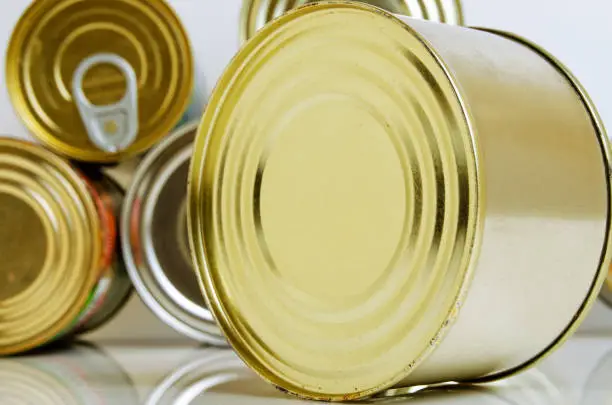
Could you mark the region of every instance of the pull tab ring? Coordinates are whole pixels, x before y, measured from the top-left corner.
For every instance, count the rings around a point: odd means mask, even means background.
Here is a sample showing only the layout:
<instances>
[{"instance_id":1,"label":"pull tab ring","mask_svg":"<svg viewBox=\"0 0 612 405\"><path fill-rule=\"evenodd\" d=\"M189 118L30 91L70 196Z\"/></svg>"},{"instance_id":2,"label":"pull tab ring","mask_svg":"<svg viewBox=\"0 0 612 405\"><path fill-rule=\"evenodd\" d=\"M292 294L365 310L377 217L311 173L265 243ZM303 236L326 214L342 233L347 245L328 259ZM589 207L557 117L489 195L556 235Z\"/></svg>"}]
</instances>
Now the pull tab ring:
<instances>
[{"instance_id":1,"label":"pull tab ring","mask_svg":"<svg viewBox=\"0 0 612 405\"><path fill-rule=\"evenodd\" d=\"M127 61L116 54L100 53L91 56L83 60L76 69L72 82L73 96L78 110L87 132L88 136L95 146L104 151L111 153L116 153L127 148L136 138L138 131L137 84L137 79L135 71ZM87 99L82 86L84 76L91 67L98 64L111 64L120 70L126 79L127 85L126 91L122 99L115 103L99 106L94 105Z\"/></svg>"}]
</instances>

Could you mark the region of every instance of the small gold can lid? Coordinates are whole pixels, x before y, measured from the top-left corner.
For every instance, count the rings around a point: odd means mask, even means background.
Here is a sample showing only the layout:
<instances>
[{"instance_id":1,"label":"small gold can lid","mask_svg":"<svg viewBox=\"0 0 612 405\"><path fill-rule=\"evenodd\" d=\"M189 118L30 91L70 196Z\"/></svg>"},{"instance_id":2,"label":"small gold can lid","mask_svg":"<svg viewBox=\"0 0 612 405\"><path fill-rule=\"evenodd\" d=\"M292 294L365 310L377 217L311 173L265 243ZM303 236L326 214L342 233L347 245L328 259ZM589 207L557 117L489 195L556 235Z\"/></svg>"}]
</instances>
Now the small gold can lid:
<instances>
[{"instance_id":1,"label":"small gold can lid","mask_svg":"<svg viewBox=\"0 0 612 405\"><path fill-rule=\"evenodd\" d=\"M0 138L0 284L0 355L13 354L35 348L50 341L59 334L66 331L82 309L99 275L101 248L100 226L94 203L82 178L67 162L41 147L16 140Z\"/></svg>"},{"instance_id":2,"label":"small gold can lid","mask_svg":"<svg viewBox=\"0 0 612 405\"><path fill-rule=\"evenodd\" d=\"M439 22L460 25L464 25L464 18L461 0L357 0L357 1L381 8L391 13L398 14ZM245 41L252 37L255 33L267 23L289 11L300 6L317 2L319 0L243 0L240 31L241 39Z\"/></svg>"},{"instance_id":3,"label":"small gold can lid","mask_svg":"<svg viewBox=\"0 0 612 405\"><path fill-rule=\"evenodd\" d=\"M13 105L25 123L37 138L54 151L77 160L103 162L116 161L144 152L170 131L181 118L190 102L193 78L193 62L187 35L173 10L162 0L37 0L27 9L15 27L7 50L6 75L7 85ZM108 135L128 133L132 140L115 149L102 149L92 134L97 131ZM111 105L115 106L111 114L103 109Z\"/></svg>"},{"instance_id":4,"label":"small gold can lid","mask_svg":"<svg viewBox=\"0 0 612 405\"><path fill-rule=\"evenodd\" d=\"M225 72L211 98L194 145L189 192L189 222L193 256L211 309L233 347L262 377L298 395L321 400L347 400L367 396L399 382L428 355L454 319L470 279L472 252L478 233L480 215L476 155L468 119L452 77L426 41L413 29L379 8L349 2L320 4L297 9L267 25L242 49Z\"/></svg>"}]
</instances>

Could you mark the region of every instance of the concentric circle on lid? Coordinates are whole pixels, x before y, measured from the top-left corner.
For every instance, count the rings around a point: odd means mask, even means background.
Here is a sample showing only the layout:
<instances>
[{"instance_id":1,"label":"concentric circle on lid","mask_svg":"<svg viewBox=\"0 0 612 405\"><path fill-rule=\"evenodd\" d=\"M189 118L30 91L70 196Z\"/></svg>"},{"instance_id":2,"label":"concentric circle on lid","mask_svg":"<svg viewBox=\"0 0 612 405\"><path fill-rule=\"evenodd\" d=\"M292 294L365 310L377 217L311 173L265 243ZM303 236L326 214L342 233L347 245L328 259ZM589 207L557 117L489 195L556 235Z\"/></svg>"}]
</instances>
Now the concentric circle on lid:
<instances>
[{"instance_id":1,"label":"concentric circle on lid","mask_svg":"<svg viewBox=\"0 0 612 405\"><path fill-rule=\"evenodd\" d=\"M128 272L138 293L148 307L165 322L180 332L194 339L211 344L224 345L225 341L204 301L190 258L186 231L186 201L188 170L197 123L188 123L165 139L149 153L139 167L125 200L122 216L122 245Z\"/></svg>"},{"instance_id":2,"label":"concentric circle on lid","mask_svg":"<svg viewBox=\"0 0 612 405\"><path fill-rule=\"evenodd\" d=\"M240 51L221 78L211 98L194 145L189 192L189 222L193 256L210 307L232 346L249 365L272 383L303 397L324 400L346 400L367 396L401 381L428 356L455 320L470 281L481 226L476 149L466 110L451 74L429 45L410 27L382 10L357 3L325 3L297 9L265 27Z\"/></svg>"},{"instance_id":3,"label":"concentric circle on lid","mask_svg":"<svg viewBox=\"0 0 612 405\"><path fill-rule=\"evenodd\" d=\"M7 51L6 73L7 85L13 105L25 123L37 138L54 151L78 160L91 161L116 161L145 151L167 134L182 117L190 100L193 78L193 64L188 38L177 17L169 6L161 0L36 0L25 12L16 26ZM116 153L108 153L99 149L90 141L73 97L71 84L77 67L87 58L96 54L114 54L126 60L136 72L139 131L135 142L125 149ZM83 86L86 97L96 106L117 102L126 91L126 80L117 68L107 64L94 65L84 76Z\"/></svg>"},{"instance_id":4,"label":"concentric circle on lid","mask_svg":"<svg viewBox=\"0 0 612 405\"><path fill-rule=\"evenodd\" d=\"M101 238L97 213L93 200L82 178L68 163L40 147L23 142L4 138L0 140L0 246L0 268L0 354L13 354L37 347L50 341L69 328L85 304L89 293L99 276L99 262L101 254Z\"/></svg>"},{"instance_id":5,"label":"concentric circle on lid","mask_svg":"<svg viewBox=\"0 0 612 405\"><path fill-rule=\"evenodd\" d=\"M404 15L439 22L460 25L464 24L463 8L460 0L357 0L357 1L381 8L391 13ZM291 10L300 6L317 2L317 0L243 0L242 8L240 33L242 41L246 41L267 23Z\"/></svg>"}]
</instances>

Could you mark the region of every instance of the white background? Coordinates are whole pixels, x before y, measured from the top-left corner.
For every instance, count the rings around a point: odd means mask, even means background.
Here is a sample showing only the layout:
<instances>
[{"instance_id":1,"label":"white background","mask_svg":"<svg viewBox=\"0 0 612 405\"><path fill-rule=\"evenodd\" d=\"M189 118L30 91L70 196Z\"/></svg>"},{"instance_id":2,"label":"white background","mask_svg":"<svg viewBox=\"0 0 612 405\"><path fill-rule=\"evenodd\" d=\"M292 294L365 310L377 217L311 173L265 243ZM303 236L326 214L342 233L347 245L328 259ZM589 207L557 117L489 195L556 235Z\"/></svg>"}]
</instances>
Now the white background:
<instances>
[{"instance_id":1,"label":"white background","mask_svg":"<svg viewBox=\"0 0 612 405\"><path fill-rule=\"evenodd\" d=\"M612 72L612 2L608 0L463 0L467 25L497 28L515 32L541 45L556 56L570 68L588 90L606 124L612 128L612 82L609 77ZM196 104L192 111L199 111L204 105L215 82L239 46L238 27L241 0L169 0L181 18L189 34L196 60L197 79L196 88ZM178 336L154 318L142 305L135 296L125 311L108 326L97 333L97 337L107 339L127 337L140 338L145 337L168 338ZM27 132L11 106L4 81L4 63L0 63L0 134L22 138L33 139ZM4 0L0 12L0 44L3 56L15 23L30 1L26 0ZM583 332L604 331L612 332L612 311L598 303L583 328Z\"/></svg>"}]
</instances>

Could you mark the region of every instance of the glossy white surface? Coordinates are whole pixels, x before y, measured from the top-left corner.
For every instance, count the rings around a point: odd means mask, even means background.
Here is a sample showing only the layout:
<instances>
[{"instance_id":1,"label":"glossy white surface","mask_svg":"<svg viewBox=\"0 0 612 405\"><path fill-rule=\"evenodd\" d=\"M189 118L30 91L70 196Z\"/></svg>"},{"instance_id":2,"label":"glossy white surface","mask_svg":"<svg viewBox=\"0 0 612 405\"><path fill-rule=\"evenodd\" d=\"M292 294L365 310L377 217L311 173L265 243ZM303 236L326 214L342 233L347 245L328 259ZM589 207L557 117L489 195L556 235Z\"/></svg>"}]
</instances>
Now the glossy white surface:
<instances>
[{"instance_id":1,"label":"glossy white surface","mask_svg":"<svg viewBox=\"0 0 612 405\"><path fill-rule=\"evenodd\" d=\"M97 348L78 345L54 352L0 360L0 404L64 405L105 404L247 405L272 404L279 405L305 403L277 391L250 372L231 351L182 345L170 342L160 343L149 342L137 345L118 343L99 344ZM368 402L419 405L436 405L455 404L478 405L604 405L612 402L612 338L582 336L573 340L536 368L517 376L498 383L484 386L452 386L434 389L422 389L414 393L388 392L386 397Z\"/></svg>"},{"instance_id":2,"label":"glossy white surface","mask_svg":"<svg viewBox=\"0 0 612 405\"><path fill-rule=\"evenodd\" d=\"M589 91L609 129L612 121L612 92L610 88L610 73L612 69L612 58L609 50L612 43L612 25L608 21L612 8L611 0L463 0L467 25L489 27L512 31L524 36L543 46L567 65ZM190 37L196 63L196 83L190 117L196 117L203 108L216 81L239 47L238 28L241 0L168 0L181 19ZM179 335L149 312L139 298L134 296L125 310L109 324L93 334L93 338L114 339L130 339L167 338L189 340ZM19 17L32 0L11 0L2 2L0 19L0 135L33 140L12 107L4 80L5 72L4 54L13 28ZM598 302L580 331L589 333L596 332L612 333L612 311Z\"/></svg>"}]
</instances>

